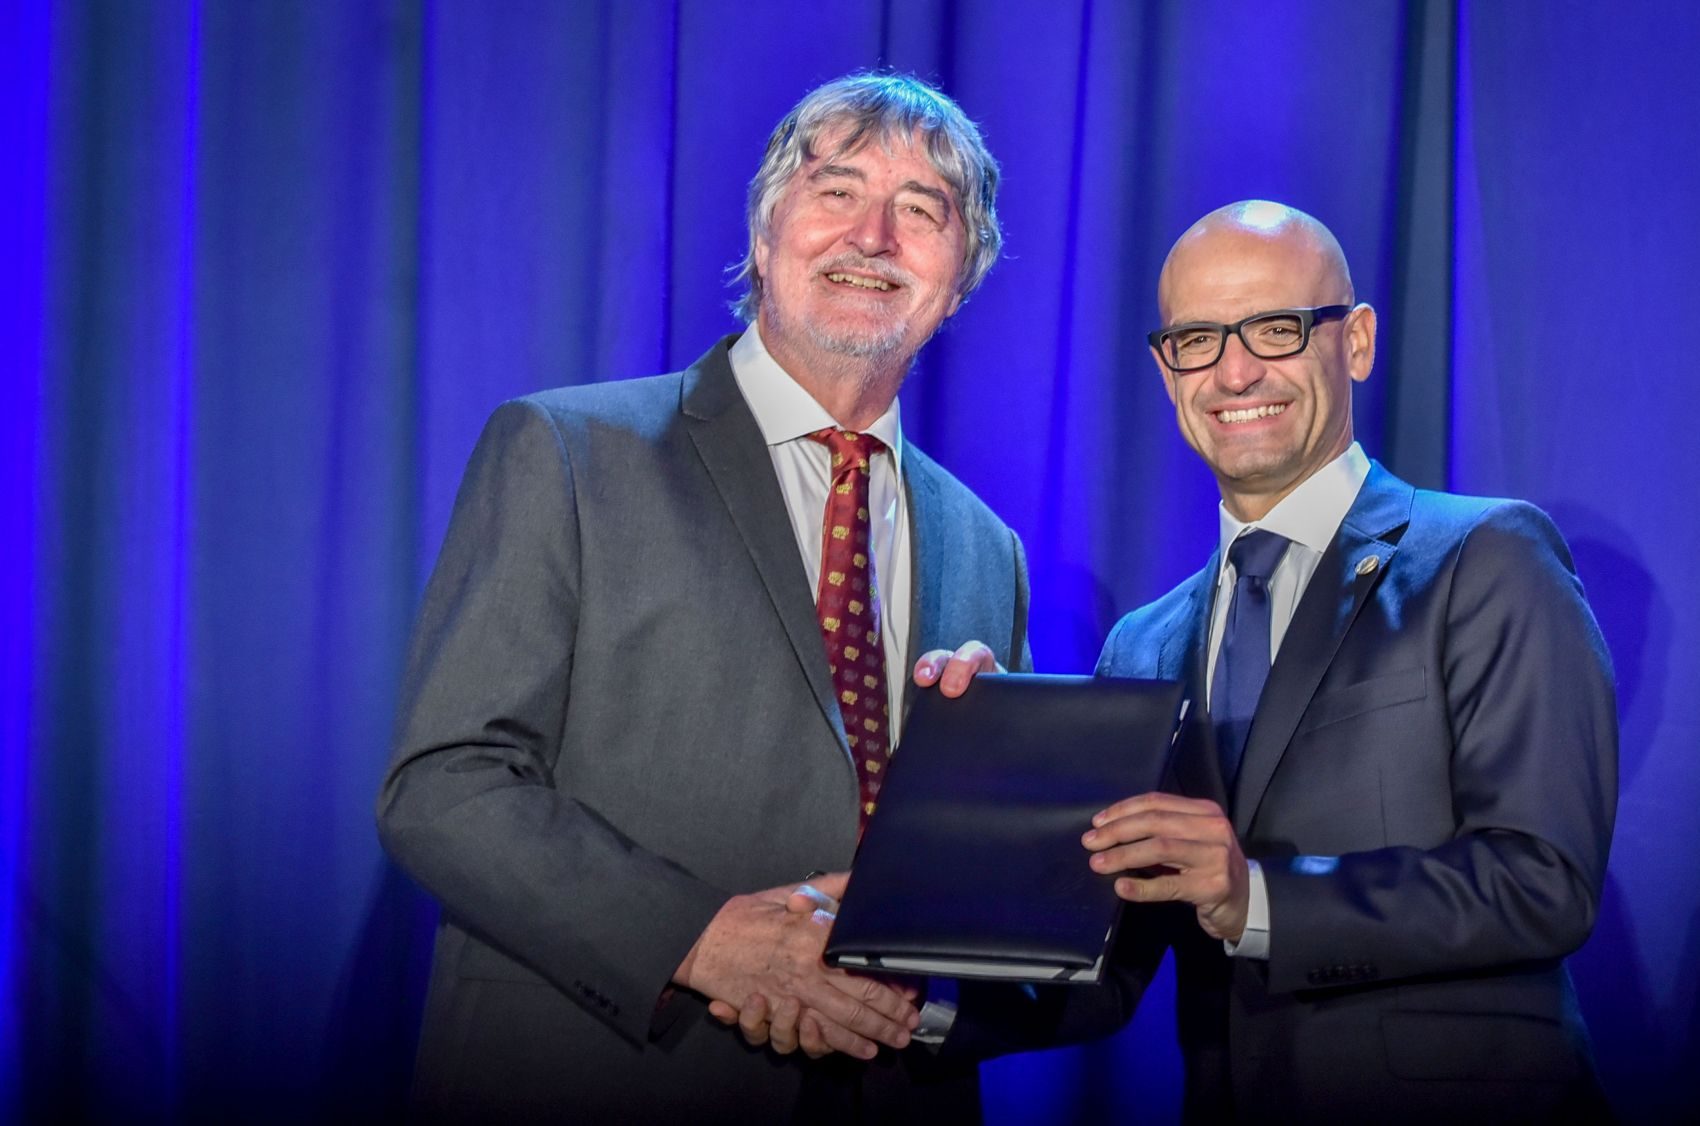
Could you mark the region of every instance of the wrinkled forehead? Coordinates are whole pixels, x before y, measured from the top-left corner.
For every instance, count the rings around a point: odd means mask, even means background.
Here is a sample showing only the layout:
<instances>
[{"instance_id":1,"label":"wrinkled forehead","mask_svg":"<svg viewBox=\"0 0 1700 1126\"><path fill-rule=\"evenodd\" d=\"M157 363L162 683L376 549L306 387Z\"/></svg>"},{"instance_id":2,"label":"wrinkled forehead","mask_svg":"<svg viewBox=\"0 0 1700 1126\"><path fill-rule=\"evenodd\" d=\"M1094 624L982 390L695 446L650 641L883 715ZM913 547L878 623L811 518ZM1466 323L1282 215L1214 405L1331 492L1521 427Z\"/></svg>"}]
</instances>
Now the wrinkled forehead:
<instances>
[{"instance_id":1,"label":"wrinkled forehead","mask_svg":"<svg viewBox=\"0 0 1700 1126\"><path fill-rule=\"evenodd\" d=\"M807 138L804 148L805 161L801 173L820 163L837 163L859 157L870 158L876 154L890 160L913 158L923 161L937 181L936 186L948 190L960 206L963 187L942 167L934 152L934 143L923 128L895 122L858 123L848 117L824 121L812 136Z\"/></svg>"}]
</instances>

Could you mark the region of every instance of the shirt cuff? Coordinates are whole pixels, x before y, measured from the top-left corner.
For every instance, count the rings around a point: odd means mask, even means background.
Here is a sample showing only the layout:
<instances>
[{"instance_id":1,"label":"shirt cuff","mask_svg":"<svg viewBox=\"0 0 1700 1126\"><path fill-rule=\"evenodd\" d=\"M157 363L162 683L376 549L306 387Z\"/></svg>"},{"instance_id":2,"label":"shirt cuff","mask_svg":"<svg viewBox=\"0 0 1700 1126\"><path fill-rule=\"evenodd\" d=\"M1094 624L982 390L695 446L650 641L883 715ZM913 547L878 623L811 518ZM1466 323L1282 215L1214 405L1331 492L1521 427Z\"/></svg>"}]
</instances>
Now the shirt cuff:
<instances>
[{"instance_id":1,"label":"shirt cuff","mask_svg":"<svg viewBox=\"0 0 1700 1126\"><path fill-rule=\"evenodd\" d=\"M953 1025L957 1014L957 983L953 978L928 978L926 999L920 1011L920 1022L911 1035L912 1041L934 1049L942 1045Z\"/></svg>"},{"instance_id":2,"label":"shirt cuff","mask_svg":"<svg viewBox=\"0 0 1700 1126\"><path fill-rule=\"evenodd\" d=\"M1238 942L1224 941L1224 949L1229 956L1267 961L1269 956L1269 911L1267 886L1260 864L1255 860L1247 859L1249 882L1248 913L1244 932Z\"/></svg>"}]
</instances>

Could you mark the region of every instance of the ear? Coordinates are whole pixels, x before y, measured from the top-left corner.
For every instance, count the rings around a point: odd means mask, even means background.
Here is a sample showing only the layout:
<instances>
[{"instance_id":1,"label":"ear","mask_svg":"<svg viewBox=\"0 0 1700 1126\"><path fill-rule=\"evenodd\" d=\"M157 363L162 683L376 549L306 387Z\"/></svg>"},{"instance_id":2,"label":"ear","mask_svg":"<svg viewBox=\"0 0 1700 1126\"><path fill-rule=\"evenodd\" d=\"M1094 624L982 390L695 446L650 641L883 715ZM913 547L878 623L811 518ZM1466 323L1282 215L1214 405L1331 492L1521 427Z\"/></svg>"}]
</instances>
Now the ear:
<instances>
[{"instance_id":1,"label":"ear","mask_svg":"<svg viewBox=\"0 0 1700 1126\"><path fill-rule=\"evenodd\" d=\"M1148 350L1163 381L1164 387L1172 405L1176 403L1175 375L1164 362L1156 349L1148 346Z\"/></svg>"},{"instance_id":2,"label":"ear","mask_svg":"<svg viewBox=\"0 0 1700 1126\"><path fill-rule=\"evenodd\" d=\"M947 319L955 315L962 303L963 299L963 295L959 291L953 294L950 304L944 314L944 319Z\"/></svg>"},{"instance_id":3,"label":"ear","mask_svg":"<svg viewBox=\"0 0 1700 1126\"><path fill-rule=\"evenodd\" d=\"M767 274L767 265L770 254L770 247L765 235L758 235L754 241L752 259L757 277L766 279Z\"/></svg>"},{"instance_id":4,"label":"ear","mask_svg":"<svg viewBox=\"0 0 1700 1126\"><path fill-rule=\"evenodd\" d=\"M1348 315L1345 334L1349 375L1354 382L1364 382L1369 376L1374 365L1377 321L1374 309L1366 303L1360 303Z\"/></svg>"}]
</instances>

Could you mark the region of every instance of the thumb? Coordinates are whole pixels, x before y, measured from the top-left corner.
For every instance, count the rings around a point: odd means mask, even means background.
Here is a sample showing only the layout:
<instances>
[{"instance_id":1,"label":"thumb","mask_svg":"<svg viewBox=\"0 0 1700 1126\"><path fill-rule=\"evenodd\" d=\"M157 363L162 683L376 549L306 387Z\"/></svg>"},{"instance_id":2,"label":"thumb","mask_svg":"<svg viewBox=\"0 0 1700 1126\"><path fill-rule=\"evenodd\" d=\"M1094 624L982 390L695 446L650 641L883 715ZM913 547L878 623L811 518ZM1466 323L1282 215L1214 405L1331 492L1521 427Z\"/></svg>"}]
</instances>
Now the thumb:
<instances>
[{"instance_id":1,"label":"thumb","mask_svg":"<svg viewBox=\"0 0 1700 1126\"><path fill-rule=\"evenodd\" d=\"M850 876L848 872L826 873L816 877L799 887L792 893L793 897L802 896L809 898L814 904L814 909L823 909L836 912L838 899L841 899L847 887Z\"/></svg>"}]
</instances>

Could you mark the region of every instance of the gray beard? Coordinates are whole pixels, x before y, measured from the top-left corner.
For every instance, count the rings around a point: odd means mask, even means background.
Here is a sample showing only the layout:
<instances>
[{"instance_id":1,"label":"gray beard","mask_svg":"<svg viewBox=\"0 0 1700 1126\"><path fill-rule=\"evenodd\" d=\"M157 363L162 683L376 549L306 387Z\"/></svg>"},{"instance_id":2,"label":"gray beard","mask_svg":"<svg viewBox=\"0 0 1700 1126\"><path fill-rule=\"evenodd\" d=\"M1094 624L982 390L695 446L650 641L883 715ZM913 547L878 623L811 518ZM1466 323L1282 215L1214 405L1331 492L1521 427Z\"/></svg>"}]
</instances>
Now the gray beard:
<instances>
[{"instance_id":1,"label":"gray beard","mask_svg":"<svg viewBox=\"0 0 1700 1126\"><path fill-rule=\"evenodd\" d=\"M899 365L906 369L914 357L901 352L908 327L905 322L899 322L882 329L867 331L834 331L815 323L796 324L780 304L767 294L762 305L775 326L793 337L798 327L811 344L822 353L837 360L838 375L865 388L879 381L882 374Z\"/></svg>"},{"instance_id":2,"label":"gray beard","mask_svg":"<svg viewBox=\"0 0 1700 1126\"><path fill-rule=\"evenodd\" d=\"M819 361L826 366L816 373L866 393L885 381L900 367L905 373L915 357L903 353L903 336L909 329L905 322L870 332L836 332L807 321L801 325L801 335L818 351ZM769 296L763 300L763 309L776 328L795 339L799 325L785 314L779 303Z\"/></svg>"},{"instance_id":3,"label":"gray beard","mask_svg":"<svg viewBox=\"0 0 1700 1126\"><path fill-rule=\"evenodd\" d=\"M881 332L833 332L817 325L805 325L805 331L812 342L823 351L853 359L883 363L892 359L902 345L907 329L907 325L897 324Z\"/></svg>"}]
</instances>

